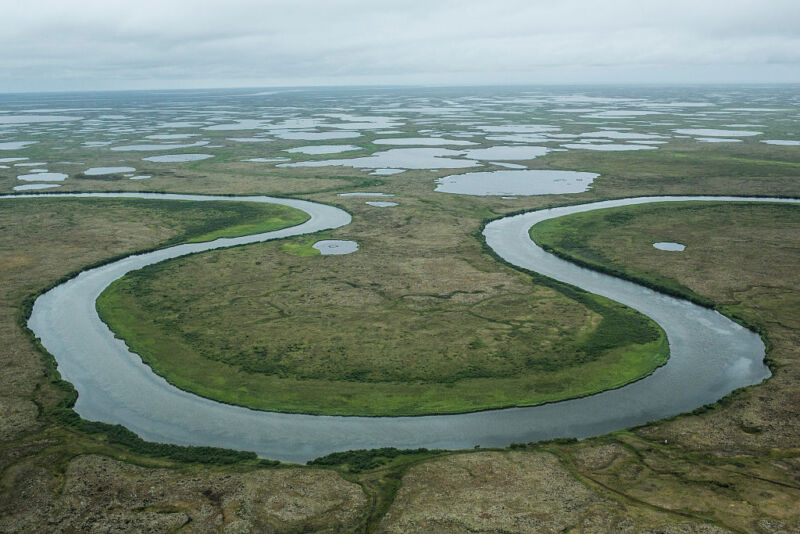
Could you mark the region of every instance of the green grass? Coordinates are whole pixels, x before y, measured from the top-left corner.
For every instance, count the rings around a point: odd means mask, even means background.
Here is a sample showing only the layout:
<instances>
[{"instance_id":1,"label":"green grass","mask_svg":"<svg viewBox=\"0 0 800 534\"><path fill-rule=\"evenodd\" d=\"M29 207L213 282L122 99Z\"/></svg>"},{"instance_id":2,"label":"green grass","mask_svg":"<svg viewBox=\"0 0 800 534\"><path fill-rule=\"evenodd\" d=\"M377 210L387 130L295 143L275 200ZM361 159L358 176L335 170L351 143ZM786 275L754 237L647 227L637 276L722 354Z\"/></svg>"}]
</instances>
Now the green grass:
<instances>
[{"instance_id":1,"label":"green grass","mask_svg":"<svg viewBox=\"0 0 800 534\"><path fill-rule=\"evenodd\" d=\"M708 300L694 292L673 278L651 273L644 273L625 265L611 261L598 247L594 246L600 235L612 233L621 226L633 220L634 216L628 208L621 209L612 208L570 215L547 220L537 224L530 229L529 233L534 242L553 254L583 266L625 279L704 305L710 305ZM639 214L652 214L663 215L663 204L658 206L648 205L638 209ZM654 235L654 241L664 241ZM692 206L703 207L698 203L693 203Z\"/></svg>"},{"instance_id":2,"label":"green grass","mask_svg":"<svg viewBox=\"0 0 800 534\"><path fill-rule=\"evenodd\" d=\"M39 290L22 298L17 317L17 326L42 355L44 381L36 385L39 392L50 391L49 402L39 402L39 416L64 426L56 432L66 435L70 441L69 447L88 447L92 453L119 456L140 463L150 458L157 462L167 459L182 463L197 463L221 465L237 464L264 467L274 466L279 462L257 459L254 453L209 447L189 447L144 441L122 426L83 420L72 410L78 394L72 384L61 379L56 362L26 326L35 298L43 292L64 282L90 267L100 265L131 254L185 241L199 235L220 231L224 233L227 227L265 227L264 222L273 228L295 225L308 218L304 212L283 206L225 201L192 202L148 199L76 198L44 198L0 200L0 229L4 230L7 239L23 240L21 245L5 247L4 269L13 269L15 261L25 263L30 247L37 247L45 252L30 276L34 279L27 283ZM97 254L89 264L75 263L71 256L57 258L60 251L91 248ZM39 269L53 269L62 275L41 286ZM99 230L106 232L99 247L93 233ZM153 237L141 239L140 234L152 233ZM71 271L62 271L70 265L75 268ZM90 237L75 238L82 233Z\"/></svg>"},{"instance_id":3,"label":"green grass","mask_svg":"<svg viewBox=\"0 0 800 534\"><path fill-rule=\"evenodd\" d=\"M774 231L796 248L800 219L784 210L709 210L686 212L686 225L673 205L669 214L654 214L614 226L615 238L602 233L590 245L597 266L640 277L655 286L693 292L768 329L784 377L724 399L704 417L683 418L641 433L649 438L635 443L636 462L615 460L600 473L584 466L583 446L564 448L563 459L574 454L574 475L596 489L602 486L617 494L630 513L653 517L643 528L687 522L688 501L702 507L702 520L715 516L723 527L743 531L753 528L753 513L790 524L795 481L787 462L796 462L796 418L782 416L795 404L798 318L797 254L769 236ZM315 200L341 203L354 213L354 223L342 231L366 244L366 235L390 236L403 244L404 250L391 249L386 239L376 243L389 252L364 268L384 281L395 264L420 256L419 251L452 259L448 266L455 269L463 259L478 272L503 272L501 267L468 253L476 220L551 204L645 194L766 194L798 196L798 148L765 146L759 139L787 137L792 122L758 114L766 135L726 146L674 139L658 150L620 153L554 152L528 163L531 168L560 168L601 172L593 190L581 195L522 198L512 202L432 193L432 178L449 172L411 171L379 181L351 168L287 169L241 162L242 158L281 155L283 149L307 143L276 140L266 144L228 144L208 161L176 165L149 164L137 153L120 153L70 146L58 159L86 162L85 167L131 165L154 177L144 182L71 176L59 190L138 190L224 194L316 195ZM169 228L172 244L214 231L213 227L202 228L210 203L194 203L193 211L176 202L157 210L145 210L145 201L126 200L108 208L105 219L95 210L77 209L72 199L52 199L37 221L24 202L5 207L5 252L0 286L4 302L16 306L25 294L39 290L69 272L114 255L163 244L157 227ZM18 328L8 327L0 335L8 365L4 376L9 398L30 395L40 408L42 431L4 446L9 459L7 496L23 494L32 487L44 488L36 497L46 500L68 495L68 466L74 457L98 454L141 465L180 468L192 479L210 472L194 466L189 470L162 457L178 459L173 448L144 447L116 428L101 431L95 427L48 423L47 412L62 395L37 373L24 372L36 354ZM390 503L405 471L396 464L417 455L389 450L329 457L325 463L361 484L374 499L368 532L372 531ZM379 186L403 199L396 213L359 211L356 203L325 194ZM22 151L33 161L49 161L50 170L72 173L76 168L53 161L53 147L64 145L61 132L39 136L41 142ZM466 485L487 503L493 498L480 471L489 472L494 465L480 462L469 474L459 467L454 490ZM650 241L671 239L688 243L687 252L673 255L653 250ZM294 241L275 246L290 256L296 251L322 261L309 244ZM676 125L647 127L647 132L664 133L691 124L692 117L661 115ZM228 463L228 458L197 449L190 460ZM0 184L10 193L18 171L0 168ZM549 114L539 107L540 122L560 124L564 114ZM209 499L190 500L176 512L208 507ZM271 269L298 268L289 261L282 267L258 256L249 257ZM565 133L580 134L593 126L563 123ZM231 133L197 130L205 136L222 141ZM366 132L357 142L369 148L376 133ZM460 124L441 124L442 132L464 130ZM425 288L445 306L444 291ZM139 479L128 476L120 491L126 492ZM401 128L408 137L418 135L411 123ZM713 245L714 255L696 256L707 245ZM51 374L57 376L53 359L47 359ZM111 472L113 484L127 476ZM633 436L625 432L619 442L627 444ZM729 106L752 104L746 97ZM127 241L133 235L156 239ZM732 483L715 487L706 480ZM220 502L230 502L223 487ZM428 213L412 210L423 203ZM519 115L508 115L508 122L519 121ZM727 231L727 242L714 240ZM481 280L482 288L499 282ZM13 427L15 410L7 410ZM614 254L630 249L627 258ZM715 479L706 470L714 464ZM240 224L232 220L217 227ZM737 451L732 459L724 451ZM329 275L317 270L318 279ZM432 308L426 318L436 318ZM420 239L422 233L436 238Z\"/></svg>"},{"instance_id":4,"label":"green grass","mask_svg":"<svg viewBox=\"0 0 800 534\"><path fill-rule=\"evenodd\" d=\"M298 209L280 205L263 203L213 200L199 202L179 200L99 198L93 199L44 197L35 199L17 200L1 200L0 206L12 213L27 211L35 204L37 210L54 209L65 212L66 221L71 224L88 209L104 208L110 210L119 210L120 216L133 223L143 222L127 213L132 209L140 209L145 217L157 217L162 228L173 232L173 236L163 242L162 246L186 242L208 241L222 237L235 237L271 231L300 224L308 220L309 215Z\"/></svg>"},{"instance_id":5,"label":"green grass","mask_svg":"<svg viewBox=\"0 0 800 534\"><path fill-rule=\"evenodd\" d=\"M281 247L283 251L294 256L301 257L320 255L322 253L317 249L313 248L313 244L320 240L325 239L321 234L317 234L313 239L296 239L282 243Z\"/></svg>"},{"instance_id":6,"label":"green grass","mask_svg":"<svg viewBox=\"0 0 800 534\"><path fill-rule=\"evenodd\" d=\"M188 242L198 242L209 241L221 238L230 238L268 232L281 229L286 227L298 225L308 220L309 216L305 213L299 210L289 208L285 210L274 210L280 212L274 216L249 223L239 224L218 229L196 237L189 239Z\"/></svg>"},{"instance_id":7,"label":"green grass","mask_svg":"<svg viewBox=\"0 0 800 534\"><path fill-rule=\"evenodd\" d=\"M180 388L220 401L263 410L336 415L415 415L464 412L513 406L524 406L583 396L621 386L649 374L668 359L668 347L662 329L641 314L600 297L554 282L548 287L523 282L526 292L468 295L473 302L461 302L460 292L443 295L416 293L389 294L359 262L370 257L360 253L340 258L303 255L313 241L304 237L280 243L266 243L178 259L147 267L113 283L97 300L99 315L153 370Z\"/></svg>"},{"instance_id":8,"label":"green grass","mask_svg":"<svg viewBox=\"0 0 800 534\"><path fill-rule=\"evenodd\" d=\"M770 355L772 340L766 336L767 328L763 314L770 306L778 315L792 317L800 303L791 293L768 297L770 279L796 279L796 265L784 258L779 261L768 260L761 248L769 248L785 255L797 250L792 244L800 218L800 209L797 205L750 202L710 202L658 203L600 210L552 219L535 225L530 231L534 241L547 250L568 260L716 310L761 335L767 347L766 363L774 373L778 365ZM666 252L655 249L651 244L658 241L674 241L687 245L684 252ZM715 299L708 296L710 280L722 280ZM760 246L742 246L747 239L758 242ZM746 274L740 269L743 263L750 266L751 272ZM753 306L751 300L759 298L759 306Z\"/></svg>"},{"instance_id":9,"label":"green grass","mask_svg":"<svg viewBox=\"0 0 800 534\"><path fill-rule=\"evenodd\" d=\"M644 285L668 294L689 300L707 307L719 307L713 301L691 288L700 284L706 270L714 266L720 266L726 258L709 255L713 245L735 248L741 240L735 229L747 225L766 225L772 221L794 220L798 212L797 206L774 204L706 202L659 203L606 209L560 217L541 222L530 229L531 239L546 250L575 263ZM687 245L687 250L680 253L659 252L651 244L660 241L674 241ZM689 271L688 266L707 255L708 266L696 266L694 273ZM673 268L666 270L663 264L665 260L677 260L668 262ZM716 228L716 235L709 229Z\"/></svg>"}]
</instances>

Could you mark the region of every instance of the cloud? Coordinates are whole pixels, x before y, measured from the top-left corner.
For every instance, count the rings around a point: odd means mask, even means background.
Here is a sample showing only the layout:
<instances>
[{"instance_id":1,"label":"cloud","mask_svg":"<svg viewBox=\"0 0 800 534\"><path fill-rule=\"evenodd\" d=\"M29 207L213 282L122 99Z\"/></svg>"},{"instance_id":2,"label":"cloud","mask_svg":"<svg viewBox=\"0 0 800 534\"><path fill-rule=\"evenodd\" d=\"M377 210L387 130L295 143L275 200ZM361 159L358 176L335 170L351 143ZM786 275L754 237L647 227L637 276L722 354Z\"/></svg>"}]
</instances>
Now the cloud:
<instances>
[{"instance_id":1,"label":"cloud","mask_svg":"<svg viewBox=\"0 0 800 534\"><path fill-rule=\"evenodd\" d=\"M644 81L741 81L800 81L800 3L795 0L674 0L669 2L650 0L494 0L381 0L245 0L222 2L206 0L104 0L42 0L36 1L5 1L3 31L0 35L0 90L36 90L257 85L368 83L504 83Z\"/></svg>"}]
</instances>

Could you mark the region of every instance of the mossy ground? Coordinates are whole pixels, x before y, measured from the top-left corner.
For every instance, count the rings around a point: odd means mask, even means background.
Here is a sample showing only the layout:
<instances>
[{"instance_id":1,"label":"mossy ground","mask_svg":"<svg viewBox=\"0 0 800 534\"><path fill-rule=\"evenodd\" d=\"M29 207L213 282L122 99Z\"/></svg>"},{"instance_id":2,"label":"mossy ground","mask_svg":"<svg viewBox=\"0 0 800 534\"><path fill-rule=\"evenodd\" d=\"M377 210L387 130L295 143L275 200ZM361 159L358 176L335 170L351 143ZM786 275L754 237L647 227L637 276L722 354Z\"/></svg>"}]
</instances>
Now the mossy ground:
<instances>
[{"instance_id":1,"label":"mossy ground","mask_svg":"<svg viewBox=\"0 0 800 534\"><path fill-rule=\"evenodd\" d=\"M514 271L480 272L473 264L488 262L479 248L466 248L455 259L434 255L436 242L423 243L422 254L410 249L400 258L380 236L364 236L365 246L357 253L345 256L305 255L309 237L211 252L154 265L131 274L111 285L97 300L101 318L158 373L180 388L222 401L263 410L345 415L413 415L460 412L533 404L582 396L622 385L647 375L667 360L668 349L663 331L645 316L603 298L575 291L563 285L539 286ZM437 216L429 214L423 220L426 227Z\"/></svg>"},{"instance_id":2,"label":"mossy ground","mask_svg":"<svg viewBox=\"0 0 800 534\"><path fill-rule=\"evenodd\" d=\"M702 202L663 203L607 209L548 220L533 227L530 233L535 242L567 259L626 278L642 282L688 299L716 306L725 313L746 319L750 324L760 324L758 314L742 309L741 295L732 289L712 300L704 296L713 282L720 277L734 281L743 279L737 265L743 261L761 273L765 282L773 277L790 278L798 267L790 258L780 262L769 261L762 250L767 247L786 248L788 253L795 249L792 233L800 220L800 206L789 204ZM662 251L653 247L653 242L679 242L687 247L681 252ZM791 307L798 304L786 294L784 306ZM751 291L760 285L754 279Z\"/></svg>"},{"instance_id":3,"label":"mossy ground","mask_svg":"<svg viewBox=\"0 0 800 534\"><path fill-rule=\"evenodd\" d=\"M543 531L708 533L731 532L791 532L800 529L800 425L798 421L800 363L796 225L776 226L776 217L732 219L725 226L710 218L706 228L690 227L672 240L691 240L695 229L708 257L693 257L647 249L642 259L656 252L658 261L637 265L638 255L614 259L613 268L635 269L655 283L669 279L728 312L747 317L766 333L775 375L762 385L739 392L703 412L577 443L522 445L513 452L465 452L438 460L427 455L397 457L363 473L349 473L349 467L261 469L251 460L224 467L142 455L127 445L111 443L102 433L89 434L48 417L67 394L52 383L38 351L18 324L20 309L26 298L69 273L107 258L185 238L185 224L128 200L111 209L76 209L65 199L55 199L48 209L31 210L4 203L0 212L0 378L4 386L0 406L0 530L26 532L49 530L100 531L108 530L195 531L229 530L383 532ZM242 162L244 158L273 155L304 142L228 146L210 160L188 164L163 165L141 162L141 154L108 152L73 145L53 162L53 148L64 146L63 135L57 134L23 151L33 161L48 161L51 172L76 172L66 161L82 161L88 166L131 165L154 178L142 181L72 177L58 191L129 190L208 193L293 195L338 204L354 214L353 224L324 237L348 237L358 229L378 227L386 238L412 249L425 243L419 234L434 233L441 253L463 256L480 272L505 272L504 267L470 252L480 221L521 210L614 197L662 194L800 195L799 149L764 145L759 137L725 145L673 139L657 150L628 153L555 152L524 164L528 167L602 172L587 194L506 199L433 194L433 179L449 171L411 171L392 177L372 177L350 168L286 169ZM381 211L363 205L363 199L337 198L336 192L370 190L394 193L401 207ZM752 116L764 125L765 138L782 139L796 131L795 122ZM0 169L0 187L10 193L19 169ZM623 243L607 232L595 252L609 253L607 246L621 250ZM444 215L423 226L417 210L423 207ZM546 124L553 117L538 109L531 118ZM367 147L376 134L367 133L353 142ZM649 126L646 130L668 134L674 126ZM677 115L660 115L667 123L691 120ZM589 126L576 124L564 132L579 134ZM717 245L712 237L728 231L728 239ZM683 89L673 93L677 100L687 100ZM682 224L677 213L668 225ZM360 485L364 496L343 478Z\"/></svg>"},{"instance_id":4,"label":"mossy ground","mask_svg":"<svg viewBox=\"0 0 800 534\"><path fill-rule=\"evenodd\" d=\"M524 531L531 509L551 494L576 506L539 516L557 526L620 530L631 527L669 532L709 532L719 528L758 533L800 525L797 438L799 431L793 411L797 379L797 277L796 273L798 224L792 217L774 217L776 205L759 207L760 215L742 216L744 206L728 207L727 220L709 216L704 225L682 223L685 212L670 204L669 225L686 229L672 238L688 243L713 244L712 235L728 233L728 237L705 249L715 267L695 276L686 255L663 253L651 248L653 219L640 227L639 243L659 259L641 273L654 280L669 278L709 299L734 307L765 326L777 366L776 375L762 386L744 391L704 413L576 444L555 443L519 447L507 461L503 452L463 453L464 459L443 461L431 453L393 457L362 473L351 473L345 461L341 476L359 484L369 499L366 504L357 499L326 505L324 496L310 493L307 502L281 488L321 487L345 495L352 490L337 477L324 477L317 470L281 469L274 478L253 462L221 468L140 455L125 445L111 443L102 433L90 434L54 423L46 415L64 396L43 375L36 350L18 330L16 308L25 296L64 274L107 257L155 246L185 235L184 227L165 210L149 210L133 201L80 202L80 218L68 199L45 199L39 210L14 208L13 200L3 204L2 307L5 385L2 460L4 496L0 514L5 528L31 530L49 520L65 521L82 529L100 528L103 521L177 525L209 521L208 509L226 524L236 518L224 516L228 498L243 504L236 517L249 514L251 501L236 492L242 474L256 471L259 479L251 484L258 495L269 495L269 511L279 506L299 507L303 514L282 516L280 511L268 513L270 524L289 530L337 523L341 531L408 531L412 522L422 529L453 530L480 521L486 531ZM163 489L140 501L131 492L138 487ZM603 233L603 246L614 248L624 242L613 233ZM333 513L346 506L355 514L342 524ZM430 490L449 494L447 502L427 498ZM113 515L102 495L118 495ZM515 493L507 488L514 481L527 481ZM630 268L638 255L615 265ZM561 467L556 466L542 454L557 457ZM543 461L551 476L541 477ZM142 466L133 473L131 463Z\"/></svg>"}]
</instances>

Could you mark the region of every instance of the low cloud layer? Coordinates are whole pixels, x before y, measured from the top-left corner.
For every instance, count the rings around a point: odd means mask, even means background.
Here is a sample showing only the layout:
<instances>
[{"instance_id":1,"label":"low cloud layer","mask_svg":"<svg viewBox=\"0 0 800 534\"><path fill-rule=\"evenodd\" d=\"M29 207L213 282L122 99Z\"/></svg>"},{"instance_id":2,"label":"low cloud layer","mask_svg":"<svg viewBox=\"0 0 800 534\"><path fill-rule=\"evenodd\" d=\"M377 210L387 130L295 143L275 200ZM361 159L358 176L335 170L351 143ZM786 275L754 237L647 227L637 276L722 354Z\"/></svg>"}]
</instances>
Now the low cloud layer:
<instances>
[{"instance_id":1,"label":"low cloud layer","mask_svg":"<svg viewBox=\"0 0 800 534\"><path fill-rule=\"evenodd\" d=\"M800 3L796 0L613 0L497 0L489 3L484 0L245 0L225 2L206 0L36 0L5 0L0 35L0 91L257 86L277 85L422 83L445 84L664 82L800 82Z\"/></svg>"}]
</instances>

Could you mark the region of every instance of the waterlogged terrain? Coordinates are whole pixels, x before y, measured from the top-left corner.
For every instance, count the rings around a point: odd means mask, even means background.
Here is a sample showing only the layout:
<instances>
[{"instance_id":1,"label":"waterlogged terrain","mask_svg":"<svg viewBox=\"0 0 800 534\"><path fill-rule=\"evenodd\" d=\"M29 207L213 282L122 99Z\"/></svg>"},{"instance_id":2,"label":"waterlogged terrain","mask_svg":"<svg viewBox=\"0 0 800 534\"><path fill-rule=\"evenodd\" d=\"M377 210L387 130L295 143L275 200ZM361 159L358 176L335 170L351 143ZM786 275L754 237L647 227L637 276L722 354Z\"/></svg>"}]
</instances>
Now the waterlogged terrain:
<instances>
[{"instance_id":1,"label":"waterlogged terrain","mask_svg":"<svg viewBox=\"0 0 800 534\"><path fill-rule=\"evenodd\" d=\"M0 114L0 148L11 156L38 158L51 174L66 174L70 189L110 189L125 176L80 172L81 168L135 168L144 176L154 176L151 187L172 188L181 184L164 173L165 165L190 163L209 173L232 172L254 186L266 184L256 176L269 168L269 191L285 193L340 187L343 179L369 182L371 176L399 176L417 181L429 173L429 187L436 188L435 180L459 173L459 169L569 170L596 173L605 153L685 151L695 155L711 145L719 145L723 156L730 157L725 145L738 144L749 154L759 144L773 147L778 158L797 145L797 112L792 93L780 90L687 91L675 88L631 91L623 95L608 88L602 98L584 91L527 89L461 90L356 91L344 99L338 93L319 91L294 92L203 91L153 94L135 102L124 95L104 95L99 102L69 100L70 106L60 106L58 94L36 103L28 97L8 97ZM17 177L0 167L0 183L11 190ZM545 190L536 194L578 192L573 190ZM488 188L493 179L488 173L482 177ZM651 162L670 158L666 156L649 156ZM342 153L335 160L321 156ZM270 165L238 165L234 162ZM62 114L52 110L70 109Z\"/></svg>"},{"instance_id":2,"label":"waterlogged terrain","mask_svg":"<svg viewBox=\"0 0 800 534\"><path fill-rule=\"evenodd\" d=\"M516 270L482 248L483 223L514 213L628 197L662 195L800 196L800 104L796 87L690 88L479 88L144 92L83 95L3 95L0 99L0 192L142 191L292 197L338 207L353 215L349 225L291 239L209 252L158 265L167 276L141 295L160 307L150 315L184 335L213 334L199 363L247 378L294 372L306 388L313 373L338 377L349 388L407 374L413 381L383 382L415 399L414 379L447 376L481 353L473 372L496 374L518 366L562 365L565 378L531 386L537 395L591 375L563 365L576 355L571 321L614 338L577 294L558 293L550 280ZM126 355L118 376L149 378L143 390L117 380L59 369L78 389L76 409L87 418L121 423L153 444L117 428L81 420L72 410L69 390L43 373L37 350L14 320L30 295L89 264L163 243L171 228L155 210L137 217L127 204L110 213L92 209L60 210L42 205L43 217L2 204L4 225L0 285L8 324L0 335L5 351L1 375L7 387L0 430L7 492L0 501L0 530L14 530L4 517L27 517L24 530L40 530L42 510L49 510L51 524L75 514L54 501L62 498L88 509L107 491L126 493L128 481L147 481L155 464L181 469L183 462L256 462L244 452L181 448L163 443L205 443L259 452L263 457L304 460L332 451L393 445L414 450L406 454L393 449L337 454L319 460L318 467L347 471L373 501L340 505L379 518L388 509L383 530L442 524L513 530L513 515L532 509L524 488L519 503L509 500L508 487L549 487L555 503L573 502L579 516L607 525L698 529L723 527L752 533L799 527L793 388L796 383L796 254L792 255L796 217L788 206L682 208L672 205L651 211L591 211L602 236L559 223L563 239L551 247L571 260L710 306L755 328L767 338L773 377L703 411L580 443L522 444L551 437L594 435L686 411L767 376L758 338L714 313L696 316L683 299L673 308L659 300L654 313L669 335L671 360L647 378L616 390L561 403L483 413L406 418L347 418L254 412L204 399L169 386L135 356ZM334 472L284 469L259 479L259 487L329 488L343 497L353 492ZM506 261L526 252L527 229L513 227L522 217L486 226L486 241L512 235ZM157 507L195 511L217 506L180 481L180 502L156 496ZM286 351L258 352L260 340L251 335L283 320ZM517 451L466 453L436 460L435 453L416 449L510 445ZM312 245L322 241L352 241L360 245L356 254L322 255ZM456 377L443 396L445 411L454 412L467 383ZM152 502L134 503L122 498L121 514L151 514ZM590 291L601 293L615 284L581 270ZM529 361L501 349L510 339L528 347ZM735 344L721 353L705 350L721 332ZM248 221L230 234L194 235L208 240L259 231ZM562 359L552 359L529 339L563 348ZM380 395L360 404L385 410L392 396ZM469 480L470 493L461 492L463 472L492 474ZM245 503L222 482L209 482L227 498ZM439 482L454 490L446 502L437 500ZM471 385L474 393L523 391ZM89 317L96 306L92 297L75 317ZM641 287L630 302L658 297ZM412 331L420 346L397 343ZM546 275L556 277L572 268L560 264ZM109 351L126 350L121 340L108 341ZM290 509L300 502L277 489ZM195 480L205 480L206 469L196 466ZM339 404L348 391L326 397ZM306 346L295 339L320 334ZM102 401L87 392L107 391ZM239 394L241 383L222 393ZM692 322L691 331L672 323ZM101 359L104 351L83 351Z\"/></svg>"},{"instance_id":3,"label":"waterlogged terrain","mask_svg":"<svg viewBox=\"0 0 800 534\"><path fill-rule=\"evenodd\" d=\"M350 221L342 211L309 203L255 198L250 201L280 203L312 213L310 222L286 230L195 245L183 245L128 258L95 269L46 293L35 302L29 324L46 348L57 357L65 377L84 391L75 407L86 417L120 423L163 441L256 450L262 455L290 460L307 459L341 448L367 448L388 445L411 448L413 443L431 448L464 448L467 441L487 445L510 439L527 441L571 434L579 437L607 431L699 407L738 387L760 382L770 374L762 362L764 350L759 337L713 311L650 291L633 283L584 270L545 252L531 242L527 231L538 222L565 215L624 205L711 199L701 197L654 197L601 202L539 211L494 221L484 231L489 246L510 263L586 288L629 305L656 319L670 340L671 357L668 363L650 376L625 387L590 397L535 407L460 415L389 419L331 418L251 411L210 401L184 392L165 382L129 353L126 346L114 337L92 309L94 300L108 284L133 269L189 253L306 232L318 228L332 228ZM88 361L85 349L88 345L98 361ZM719 197L727 201L758 200L751 198ZM703 359L694 358L699 343L703 348ZM673 395L678 383L682 392L680 398ZM299 435L303 435L303 447L296 446ZM173 199L193 199L174 194ZM171 198L157 195L146 195L150 198Z\"/></svg>"}]
</instances>

